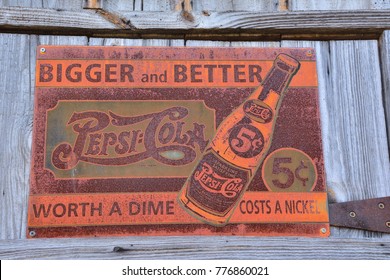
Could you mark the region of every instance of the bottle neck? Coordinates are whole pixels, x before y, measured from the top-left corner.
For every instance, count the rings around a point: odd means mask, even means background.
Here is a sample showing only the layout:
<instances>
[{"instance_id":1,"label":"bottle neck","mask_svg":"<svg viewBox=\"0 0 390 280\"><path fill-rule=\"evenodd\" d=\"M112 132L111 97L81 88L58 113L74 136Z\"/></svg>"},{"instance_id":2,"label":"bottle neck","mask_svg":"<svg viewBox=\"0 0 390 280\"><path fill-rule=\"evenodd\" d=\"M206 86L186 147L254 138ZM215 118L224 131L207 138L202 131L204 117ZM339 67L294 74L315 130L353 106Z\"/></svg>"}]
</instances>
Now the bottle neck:
<instances>
[{"instance_id":1,"label":"bottle neck","mask_svg":"<svg viewBox=\"0 0 390 280\"><path fill-rule=\"evenodd\" d=\"M299 62L289 56L281 54L276 58L273 66L262 83L262 89L258 97L258 99L263 101L267 98L268 94L272 91L278 94L278 95L282 95L288 86L292 78L298 70L299 66Z\"/></svg>"}]
</instances>

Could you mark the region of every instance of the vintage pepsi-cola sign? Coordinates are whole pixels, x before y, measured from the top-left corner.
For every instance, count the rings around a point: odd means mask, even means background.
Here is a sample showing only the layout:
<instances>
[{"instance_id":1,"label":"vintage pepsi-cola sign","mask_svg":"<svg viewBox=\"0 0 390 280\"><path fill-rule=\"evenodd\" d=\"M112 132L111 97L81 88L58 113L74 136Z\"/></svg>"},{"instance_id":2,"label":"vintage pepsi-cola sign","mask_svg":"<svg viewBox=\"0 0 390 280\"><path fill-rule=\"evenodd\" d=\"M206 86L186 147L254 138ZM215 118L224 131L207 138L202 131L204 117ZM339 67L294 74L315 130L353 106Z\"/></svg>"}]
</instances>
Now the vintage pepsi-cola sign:
<instances>
[{"instance_id":1,"label":"vintage pepsi-cola sign","mask_svg":"<svg viewBox=\"0 0 390 280\"><path fill-rule=\"evenodd\" d=\"M37 54L35 104L31 180L28 214L28 237L57 237L135 235L209 235L304 236L325 237L329 235L327 200L321 139L315 54L313 49L261 48L165 48L40 46Z\"/></svg>"}]
</instances>

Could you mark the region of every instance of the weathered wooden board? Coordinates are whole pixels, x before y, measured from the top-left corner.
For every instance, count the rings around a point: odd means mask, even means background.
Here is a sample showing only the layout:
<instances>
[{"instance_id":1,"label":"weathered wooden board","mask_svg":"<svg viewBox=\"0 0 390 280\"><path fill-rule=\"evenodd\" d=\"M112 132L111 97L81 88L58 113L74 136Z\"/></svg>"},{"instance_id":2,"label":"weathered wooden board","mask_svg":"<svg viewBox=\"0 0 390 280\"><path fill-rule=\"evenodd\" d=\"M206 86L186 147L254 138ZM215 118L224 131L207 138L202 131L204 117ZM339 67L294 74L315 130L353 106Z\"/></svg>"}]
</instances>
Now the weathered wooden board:
<instances>
[{"instance_id":1,"label":"weathered wooden board","mask_svg":"<svg viewBox=\"0 0 390 280\"><path fill-rule=\"evenodd\" d=\"M337 11L326 11L265 13L260 16L257 12L214 12L210 13L196 12L192 13L172 12L135 12L121 13L125 17L120 17L102 12L96 13L90 10L73 11L33 8L9 7L0 9L0 30L11 32L17 32L78 35L97 36L103 35L114 37L122 36L137 37L153 33L155 37L172 36L189 39L194 35L199 37L206 32L207 37L216 34L223 35L227 33L235 34L224 39L238 40L242 35L253 39L261 37L271 37L277 40L284 38L378 38L385 29L390 27L390 10Z\"/></svg>"},{"instance_id":2,"label":"weathered wooden board","mask_svg":"<svg viewBox=\"0 0 390 280\"><path fill-rule=\"evenodd\" d=\"M133 1L125 0L107 0L109 1L104 1L103 6L104 4L103 8L109 11L131 11L135 10L135 6L137 1ZM138 2L142 2L140 1L138 1Z\"/></svg>"},{"instance_id":3,"label":"weathered wooden board","mask_svg":"<svg viewBox=\"0 0 390 280\"><path fill-rule=\"evenodd\" d=\"M37 44L73 44L78 45L87 43L87 37L73 37L41 36L6 34L0 34L0 41L1 52L0 57L1 64L0 91L1 96L0 125L3 136L0 140L0 147L2 156L1 163L0 189L2 194L0 198L1 228L0 239L11 239L24 238L26 221L26 207L29 182L32 126L33 118L33 92L35 77L35 55Z\"/></svg>"},{"instance_id":4,"label":"weathered wooden board","mask_svg":"<svg viewBox=\"0 0 390 280\"><path fill-rule=\"evenodd\" d=\"M35 0L0 0L0 6L7 7L9 6L24 7L49 8L51 9L74 10L72 11L81 10L83 6L83 0L69 0L65 1L51 0L33 1Z\"/></svg>"},{"instance_id":5,"label":"weathered wooden board","mask_svg":"<svg viewBox=\"0 0 390 280\"><path fill-rule=\"evenodd\" d=\"M380 239L346 239L332 238L328 239L274 238L260 238L248 237L244 238L234 237L227 238L215 237L200 237L140 238L84 239L70 239L16 240L0 241L0 259L111 259L245 259L279 259L283 260L294 259L319 260L332 259L359 259L363 260L390 259L390 243Z\"/></svg>"},{"instance_id":6,"label":"weathered wooden board","mask_svg":"<svg viewBox=\"0 0 390 280\"><path fill-rule=\"evenodd\" d=\"M195 11L214 12L219 11L217 12L228 11L252 11L271 12L278 11L279 9L280 0L253 0L231 1L219 1L202 0L198 1L193 1L193 10Z\"/></svg>"},{"instance_id":7,"label":"weathered wooden board","mask_svg":"<svg viewBox=\"0 0 390 280\"><path fill-rule=\"evenodd\" d=\"M386 116L387 132L387 137L389 142L390 136L390 31L385 31L382 36L380 40L381 61L382 73L383 94L385 111ZM390 141L389 143L388 142L390 148Z\"/></svg>"},{"instance_id":8,"label":"weathered wooden board","mask_svg":"<svg viewBox=\"0 0 390 280\"><path fill-rule=\"evenodd\" d=\"M387 0L352 0L354 1L346 0L320 0L322 1L314 0L289 0L289 9L293 11L304 10L345 10L368 9L386 9L390 8L390 2Z\"/></svg>"},{"instance_id":9,"label":"weathered wooden board","mask_svg":"<svg viewBox=\"0 0 390 280\"><path fill-rule=\"evenodd\" d=\"M31 44L34 44L35 39L28 35L1 34L0 39L0 44L1 48L0 57L1 72L0 79L0 92L1 96L0 113L0 127L2 134L0 141L1 166L0 187L1 192L0 201L1 228L0 235L0 239L12 239L19 238L24 235L26 220L26 202L28 191L30 163L30 154L32 126L33 93L31 89L31 64L34 63L34 51L31 53Z\"/></svg>"}]
</instances>

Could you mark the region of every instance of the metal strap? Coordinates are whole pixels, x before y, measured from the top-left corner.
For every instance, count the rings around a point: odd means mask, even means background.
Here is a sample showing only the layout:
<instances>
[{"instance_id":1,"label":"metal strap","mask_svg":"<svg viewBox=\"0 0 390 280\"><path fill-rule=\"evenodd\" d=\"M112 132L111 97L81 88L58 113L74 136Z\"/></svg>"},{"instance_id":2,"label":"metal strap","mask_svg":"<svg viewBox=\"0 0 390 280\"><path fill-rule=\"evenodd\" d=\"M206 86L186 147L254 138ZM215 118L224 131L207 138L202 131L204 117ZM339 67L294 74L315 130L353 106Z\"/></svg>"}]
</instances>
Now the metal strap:
<instances>
[{"instance_id":1,"label":"metal strap","mask_svg":"<svg viewBox=\"0 0 390 280\"><path fill-rule=\"evenodd\" d=\"M390 197L382 197L384 198L379 198L363 200L329 204L329 211L330 225L335 226L360 229L379 232L390 233Z\"/></svg>"}]
</instances>

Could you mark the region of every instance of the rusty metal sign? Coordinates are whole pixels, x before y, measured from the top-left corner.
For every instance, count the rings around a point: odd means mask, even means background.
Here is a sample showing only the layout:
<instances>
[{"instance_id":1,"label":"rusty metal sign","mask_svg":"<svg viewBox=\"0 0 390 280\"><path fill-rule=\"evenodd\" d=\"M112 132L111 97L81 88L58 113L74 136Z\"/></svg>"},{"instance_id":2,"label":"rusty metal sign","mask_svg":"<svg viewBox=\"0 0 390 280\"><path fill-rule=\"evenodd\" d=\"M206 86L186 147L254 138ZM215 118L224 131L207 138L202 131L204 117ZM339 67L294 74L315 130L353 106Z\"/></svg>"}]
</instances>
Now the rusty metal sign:
<instances>
[{"instance_id":1,"label":"rusty metal sign","mask_svg":"<svg viewBox=\"0 0 390 280\"><path fill-rule=\"evenodd\" d=\"M325 237L329 235L329 223L320 128L315 52L311 49L263 48L164 48L40 46L37 53L35 104L31 182L28 212L28 237L58 237L136 235L225 235L310 236Z\"/></svg>"}]
</instances>

